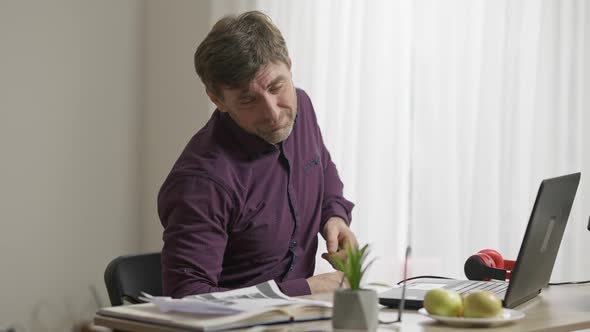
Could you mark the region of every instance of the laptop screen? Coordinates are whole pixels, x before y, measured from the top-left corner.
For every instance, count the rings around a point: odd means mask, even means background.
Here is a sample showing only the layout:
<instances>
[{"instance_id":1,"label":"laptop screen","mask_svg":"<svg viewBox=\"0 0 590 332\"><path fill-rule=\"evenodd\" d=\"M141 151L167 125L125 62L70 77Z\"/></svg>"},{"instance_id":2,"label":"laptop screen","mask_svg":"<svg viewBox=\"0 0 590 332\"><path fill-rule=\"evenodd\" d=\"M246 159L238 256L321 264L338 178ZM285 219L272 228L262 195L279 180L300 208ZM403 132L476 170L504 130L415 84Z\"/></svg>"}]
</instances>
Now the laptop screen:
<instances>
[{"instance_id":1,"label":"laptop screen","mask_svg":"<svg viewBox=\"0 0 590 332\"><path fill-rule=\"evenodd\" d=\"M547 286L551 275L575 196L580 178L580 172L569 175L545 180L541 183L518 256L517 260L505 298L505 307L513 307L524 302L537 295L543 287Z\"/></svg>"}]
</instances>

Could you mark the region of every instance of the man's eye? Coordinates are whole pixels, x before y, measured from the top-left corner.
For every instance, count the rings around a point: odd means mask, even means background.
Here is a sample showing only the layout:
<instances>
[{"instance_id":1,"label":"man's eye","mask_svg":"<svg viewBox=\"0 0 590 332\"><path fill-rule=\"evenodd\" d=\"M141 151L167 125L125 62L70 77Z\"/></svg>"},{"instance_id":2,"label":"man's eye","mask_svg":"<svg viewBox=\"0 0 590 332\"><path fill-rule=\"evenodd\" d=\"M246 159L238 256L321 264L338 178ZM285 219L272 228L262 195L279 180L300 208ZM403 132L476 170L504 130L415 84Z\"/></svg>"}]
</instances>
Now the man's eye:
<instances>
[{"instance_id":1,"label":"man's eye","mask_svg":"<svg viewBox=\"0 0 590 332\"><path fill-rule=\"evenodd\" d=\"M245 105L247 105L253 103L255 100L255 98L244 98L240 100L240 104Z\"/></svg>"},{"instance_id":2,"label":"man's eye","mask_svg":"<svg viewBox=\"0 0 590 332\"><path fill-rule=\"evenodd\" d=\"M283 85L281 83L280 85L276 85L271 87L269 90L271 93L276 93L280 91Z\"/></svg>"}]
</instances>

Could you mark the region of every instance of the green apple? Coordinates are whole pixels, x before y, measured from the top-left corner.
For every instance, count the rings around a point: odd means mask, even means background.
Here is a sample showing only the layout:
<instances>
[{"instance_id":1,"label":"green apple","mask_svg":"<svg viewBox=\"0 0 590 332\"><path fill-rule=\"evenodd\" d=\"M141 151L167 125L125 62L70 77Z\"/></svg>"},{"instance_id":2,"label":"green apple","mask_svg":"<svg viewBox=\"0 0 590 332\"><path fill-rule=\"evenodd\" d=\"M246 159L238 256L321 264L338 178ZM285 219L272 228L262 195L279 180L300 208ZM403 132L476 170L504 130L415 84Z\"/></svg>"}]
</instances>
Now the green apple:
<instances>
[{"instance_id":1,"label":"green apple","mask_svg":"<svg viewBox=\"0 0 590 332\"><path fill-rule=\"evenodd\" d=\"M502 314L502 302L494 293L487 291L475 291L465 296L463 301L464 303L464 316L472 318L484 318L497 317Z\"/></svg>"},{"instance_id":2,"label":"green apple","mask_svg":"<svg viewBox=\"0 0 590 332\"><path fill-rule=\"evenodd\" d=\"M432 315L454 317L461 316L463 309L463 304L461 296L456 292L449 290L439 288L430 290L426 294L424 300L424 306L428 313Z\"/></svg>"}]
</instances>

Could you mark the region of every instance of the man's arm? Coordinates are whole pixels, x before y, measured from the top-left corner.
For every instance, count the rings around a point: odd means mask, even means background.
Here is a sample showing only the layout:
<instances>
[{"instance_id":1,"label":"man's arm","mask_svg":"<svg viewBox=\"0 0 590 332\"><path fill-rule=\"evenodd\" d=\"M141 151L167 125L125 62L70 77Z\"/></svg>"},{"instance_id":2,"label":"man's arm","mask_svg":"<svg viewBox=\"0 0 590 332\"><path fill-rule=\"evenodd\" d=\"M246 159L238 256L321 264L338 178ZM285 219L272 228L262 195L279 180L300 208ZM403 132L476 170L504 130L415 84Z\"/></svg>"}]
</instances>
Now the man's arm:
<instances>
[{"instance_id":1,"label":"man's arm","mask_svg":"<svg viewBox=\"0 0 590 332\"><path fill-rule=\"evenodd\" d=\"M324 176L324 196L322 208L321 219L322 223L320 229L324 229L326 224L331 217L339 217L348 225L350 225L351 219L351 214L354 204L343 197L343 184L339 176L335 165L332 160L329 152L325 146L322 139L321 143L323 168Z\"/></svg>"},{"instance_id":2,"label":"man's arm","mask_svg":"<svg viewBox=\"0 0 590 332\"><path fill-rule=\"evenodd\" d=\"M164 246L162 252L162 277L164 294L178 298L190 295L224 291L231 289L217 286L222 269L223 258L228 238L227 231L228 224L232 217L232 208L236 206L230 194L214 181L205 177L186 177L179 180L165 183L158 197L158 209L161 221L164 227ZM290 296L307 295L312 292L305 278L283 281L275 280L282 292Z\"/></svg>"},{"instance_id":3,"label":"man's arm","mask_svg":"<svg viewBox=\"0 0 590 332\"><path fill-rule=\"evenodd\" d=\"M207 293L228 290L218 286L227 239L227 227L230 219L233 203L229 193L212 180L205 177L182 177L176 180L166 181L158 197L158 210L164 230L163 236L164 244L162 251L162 277L164 294L174 297L182 297L187 295Z\"/></svg>"},{"instance_id":4,"label":"man's arm","mask_svg":"<svg viewBox=\"0 0 590 332\"><path fill-rule=\"evenodd\" d=\"M322 213L321 234L326 241L327 253L323 254L322 257L332 263L328 256L337 253L339 249L343 249L347 245L358 246L356 238L354 234L349 227L351 220L351 212L354 204L347 200L343 196L343 184L339 177L335 164L332 162L330 154L324 144L322 138L321 142L322 152L322 158L324 169L324 198L322 208ZM345 251L343 250L337 254L344 258L345 256Z\"/></svg>"}]
</instances>

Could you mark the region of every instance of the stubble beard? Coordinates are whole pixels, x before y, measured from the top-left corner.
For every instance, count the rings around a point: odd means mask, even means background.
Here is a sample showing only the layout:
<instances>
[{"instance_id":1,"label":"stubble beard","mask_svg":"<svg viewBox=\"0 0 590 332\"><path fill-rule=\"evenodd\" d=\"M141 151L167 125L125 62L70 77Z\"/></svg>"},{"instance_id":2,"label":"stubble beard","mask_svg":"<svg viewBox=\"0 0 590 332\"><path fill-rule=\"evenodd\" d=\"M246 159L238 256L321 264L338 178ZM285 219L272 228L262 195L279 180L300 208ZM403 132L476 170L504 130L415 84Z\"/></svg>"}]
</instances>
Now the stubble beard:
<instances>
[{"instance_id":1,"label":"stubble beard","mask_svg":"<svg viewBox=\"0 0 590 332\"><path fill-rule=\"evenodd\" d=\"M287 126L278 130L274 131L266 132L262 131L258 131L258 136L267 142L271 144L277 144L287 139L290 135L293 129L295 116L296 116L295 112L286 116L289 117L289 122Z\"/></svg>"}]
</instances>

